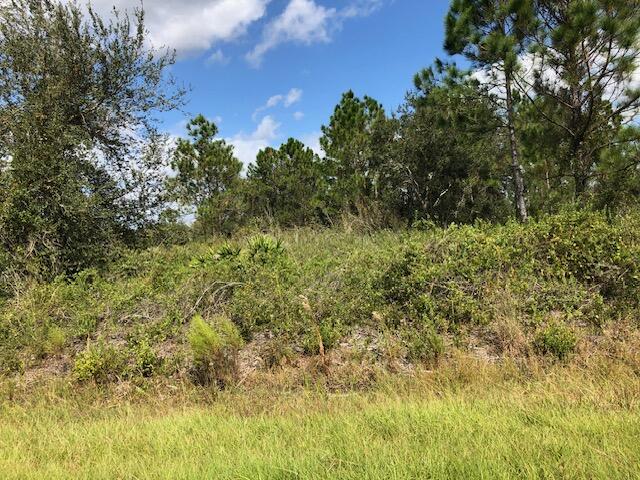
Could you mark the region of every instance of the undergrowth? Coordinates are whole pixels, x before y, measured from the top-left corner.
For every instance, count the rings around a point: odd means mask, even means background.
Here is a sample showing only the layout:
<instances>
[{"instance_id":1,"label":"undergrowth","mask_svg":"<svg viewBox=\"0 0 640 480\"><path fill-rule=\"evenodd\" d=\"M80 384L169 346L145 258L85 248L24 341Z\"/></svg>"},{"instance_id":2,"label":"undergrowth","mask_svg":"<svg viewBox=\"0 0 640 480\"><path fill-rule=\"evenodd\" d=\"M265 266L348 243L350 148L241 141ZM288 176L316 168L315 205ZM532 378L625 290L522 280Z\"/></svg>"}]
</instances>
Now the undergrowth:
<instances>
[{"instance_id":1,"label":"undergrowth","mask_svg":"<svg viewBox=\"0 0 640 480\"><path fill-rule=\"evenodd\" d=\"M239 236L233 239L130 252L103 272L87 270L70 279L60 278L48 284L18 283L0 304L0 374L12 376L42 369L82 381L108 382L157 376L194 378L198 383L233 384L244 364L235 358L245 350L261 360L259 367L268 370L303 359L320 358L321 372L331 361L389 365L434 364L454 350L476 349L489 358L542 356L550 361L565 362L614 324L637 326L640 309L640 214L634 213L611 219L600 213L570 212L526 224L456 226L360 234L333 229L303 229Z\"/></svg>"}]
</instances>

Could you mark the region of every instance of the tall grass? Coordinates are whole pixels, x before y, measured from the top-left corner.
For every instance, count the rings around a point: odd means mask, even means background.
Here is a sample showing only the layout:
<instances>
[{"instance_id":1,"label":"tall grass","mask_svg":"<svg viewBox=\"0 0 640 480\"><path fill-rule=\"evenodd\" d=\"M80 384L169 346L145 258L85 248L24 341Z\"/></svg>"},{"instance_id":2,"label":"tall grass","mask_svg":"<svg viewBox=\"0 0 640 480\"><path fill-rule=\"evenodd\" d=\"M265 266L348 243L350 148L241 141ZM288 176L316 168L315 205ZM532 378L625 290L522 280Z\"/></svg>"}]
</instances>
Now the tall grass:
<instances>
[{"instance_id":1,"label":"tall grass","mask_svg":"<svg viewBox=\"0 0 640 480\"><path fill-rule=\"evenodd\" d=\"M597 402L583 401L567 404L550 391L530 397L517 389L477 396L461 392L423 399L417 392L405 397L355 394L328 398L314 393L294 400L282 399L282 411L274 403L268 411L243 412L232 405L232 397L214 406L161 409L138 405L79 413L63 408L5 409L0 417L0 477L7 479L125 478L148 479L172 478L261 479L308 479L543 478L637 478L640 461L640 412L632 408L602 408Z\"/></svg>"},{"instance_id":2,"label":"tall grass","mask_svg":"<svg viewBox=\"0 0 640 480\"><path fill-rule=\"evenodd\" d=\"M624 479L637 478L640 461L640 379L635 366L604 360L582 367L558 365L532 378L533 367L524 371L513 365L488 365L465 357L443 364L437 371L417 373L410 378L386 377L371 391L335 395L319 388L277 393L268 389L218 392L214 402L206 402L187 391L168 399L160 389L126 401L119 399L117 389L100 401L96 392L43 396L0 404L0 478L183 479L422 479L426 478L477 479L511 478Z\"/></svg>"}]
</instances>

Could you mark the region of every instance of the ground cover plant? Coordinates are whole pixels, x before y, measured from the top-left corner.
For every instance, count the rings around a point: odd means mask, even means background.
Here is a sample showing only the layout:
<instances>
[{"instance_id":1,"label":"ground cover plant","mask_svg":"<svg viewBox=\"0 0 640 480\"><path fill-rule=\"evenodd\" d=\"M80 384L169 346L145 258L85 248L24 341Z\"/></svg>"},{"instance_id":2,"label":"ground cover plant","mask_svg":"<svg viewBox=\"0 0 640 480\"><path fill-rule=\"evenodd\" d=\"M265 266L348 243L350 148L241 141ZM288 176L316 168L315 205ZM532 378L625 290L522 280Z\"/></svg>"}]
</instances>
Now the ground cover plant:
<instances>
[{"instance_id":1,"label":"ground cover plant","mask_svg":"<svg viewBox=\"0 0 640 480\"><path fill-rule=\"evenodd\" d=\"M488 359L540 356L551 361L565 361L580 350L597 344L604 330L616 325L637 326L640 284L640 220L636 212L611 219L600 213L569 212L524 225L518 224L437 227L423 224L408 230L361 234L338 229L304 229L247 235L182 246L132 251L105 271L86 270L69 279L61 277L50 283L24 283L0 307L1 365L5 376L45 371L80 381L111 382L156 376L186 378L200 370L201 382L231 384L252 375L284 366L299 366L317 360L324 364L353 362L379 367L432 364L456 350L484 352Z\"/></svg>"},{"instance_id":2,"label":"ground cover plant","mask_svg":"<svg viewBox=\"0 0 640 480\"><path fill-rule=\"evenodd\" d=\"M174 39L186 5L139 4L130 11L68 0L3 0L0 7L0 478L638 478L640 459L640 142L639 115L640 3L636 0L452 0L448 5L443 48L451 56L420 70L395 111L363 92L345 91L324 125L316 124L316 148L280 134L286 125L275 118L304 97L301 88L272 97L252 112L256 133L226 132L269 78L268 68L225 116L237 118L220 129L221 116L199 114L168 131L165 122L189 107L189 88L171 74L196 71L198 56L156 47L158 18L172 18ZM256 60L285 43L323 43L324 49L343 24L399 5L381 0L352 0L329 8L327 0L290 0L279 18L268 1L230 2L211 0L185 9L225 17L237 8L239 28L228 28L215 44L253 34L249 24L261 18L263 38L247 59ZM236 62L210 78L241 89L248 83L221 78L242 71ZM228 63L226 46L204 62L212 70ZM288 110L301 129L309 119L298 108ZM305 82L321 81L333 72L319 64L323 75L305 75ZM463 55L468 71L454 64L454 55ZM195 34L190 43L213 47Z\"/></svg>"}]
</instances>

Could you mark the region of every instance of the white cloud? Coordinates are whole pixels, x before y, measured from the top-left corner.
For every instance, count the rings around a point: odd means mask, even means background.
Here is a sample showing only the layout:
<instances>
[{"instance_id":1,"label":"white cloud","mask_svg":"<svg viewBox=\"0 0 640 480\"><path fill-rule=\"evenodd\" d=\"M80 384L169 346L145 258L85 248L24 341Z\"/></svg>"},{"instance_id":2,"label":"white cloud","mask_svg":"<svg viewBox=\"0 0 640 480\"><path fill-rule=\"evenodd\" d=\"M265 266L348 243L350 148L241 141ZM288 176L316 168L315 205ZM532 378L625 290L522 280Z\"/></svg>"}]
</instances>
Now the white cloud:
<instances>
[{"instance_id":1,"label":"white cloud","mask_svg":"<svg viewBox=\"0 0 640 480\"><path fill-rule=\"evenodd\" d=\"M332 8L329 9L317 4L312 0L291 0L282 14L266 26L261 42L246 56L252 65L259 66L264 55L279 44L292 41L307 44L319 42L328 42L330 38L329 30L330 26L330 20L336 16L336 9Z\"/></svg>"},{"instance_id":2,"label":"white cloud","mask_svg":"<svg viewBox=\"0 0 640 480\"><path fill-rule=\"evenodd\" d=\"M271 0L152 0L144 3L146 15L146 25L150 33L151 43L157 47L165 46L176 49L181 54L197 53L208 50L217 43L232 40L245 33L249 25L263 17L266 12L266 6ZM114 5L119 9L133 9L140 5L139 0L92 0L93 5L99 13L108 14Z\"/></svg>"},{"instance_id":3,"label":"white cloud","mask_svg":"<svg viewBox=\"0 0 640 480\"><path fill-rule=\"evenodd\" d=\"M284 106L288 108L289 107L294 104L300 101L304 92L300 89L296 88L292 88L288 93L286 96L284 100Z\"/></svg>"},{"instance_id":4,"label":"white cloud","mask_svg":"<svg viewBox=\"0 0 640 480\"><path fill-rule=\"evenodd\" d=\"M303 91L297 88L293 88L286 94L280 94L274 95L268 99L266 103L256 109L252 115L253 122L254 120L255 122L259 114L269 109L276 107L282 103L286 109L293 105L297 103L302 99Z\"/></svg>"},{"instance_id":5,"label":"white cloud","mask_svg":"<svg viewBox=\"0 0 640 480\"><path fill-rule=\"evenodd\" d=\"M313 0L290 0L285 10L265 27L261 40L245 58L255 67L259 67L266 53L283 43L291 42L307 45L318 43L330 43L333 32L341 27L344 20L360 16L365 16L370 14L381 6L384 0L354 0L341 10L334 8L328 8L318 4Z\"/></svg>"},{"instance_id":6,"label":"white cloud","mask_svg":"<svg viewBox=\"0 0 640 480\"><path fill-rule=\"evenodd\" d=\"M352 3L353 4L346 6L342 12L342 16L346 18L351 18L361 16L365 16L369 15L373 13L377 10L383 6L384 0L357 0Z\"/></svg>"},{"instance_id":7,"label":"white cloud","mask_svg":"<svg viewBox=\"0 0 640 480\"><path fill-rule=\"evenodd\" d=\"M318 155L322 157L324 154L320 144L320 138L322 134L319 130L316 132L312 132L308 134L302 135L300 139L306 146L310 148Z\"/></svg>"},{"instance_id":8,"label":"white cloud","mask_svg":"<svg viewBox=\"0 0 640 480\"><path fill-rule=\"evenodd\" d=\"M272 108L276 106L284 99L284 95L273 95L275 96L270 97L267 102L265 106L267 108Z\"/></svg>"},{"instance_id":9,"label":"white cloud","mask_svg":"<svg viewBox=\"0 0 640 480\"><path fill-rule=\"evenodd\" d=\"M294 112L293 116L296 121L301 121L305 116L304 112L300 111L295 111L297 112Z\"/></svg>"},{"instance_id":10,"label":"white cloud","mask_svg":"<svg viewBox=\"0 0 640 480\"><path fill-rule=\"evenodd\" d=\"M228 64L230 60L224 53L221 49L217 49L207 58L206 63L208 65L213 65L217 64L224 65Z\"/></svg>"},{"instance_id":11,"label":"white cloud","mask_svg":"<svg viewBox=\"0 0 640 480\"><path fill-rule=\"evenodd\" d=\"M252 135L253 138L271 140L276 139L278 135L277 131L281 124L276 122L274 118L270 116L265 116L260 123L255 131Z\"/></svg>"},{"instance_id":12,"label":"white cloud","mask_svg":"<svg viewBox=\"0 0 640 480\"><path fill-rule=\"evenodd\" d=\"M271 145L273 141L279 137L278 129L282 126L272 116L265 116L257 127L255 131L250 134L246 134L241 132L230 138L226 139L228 143L233 144L236 157L242 161L245 166L254 162L259 151Z\"/></svg>"}]
</instances>

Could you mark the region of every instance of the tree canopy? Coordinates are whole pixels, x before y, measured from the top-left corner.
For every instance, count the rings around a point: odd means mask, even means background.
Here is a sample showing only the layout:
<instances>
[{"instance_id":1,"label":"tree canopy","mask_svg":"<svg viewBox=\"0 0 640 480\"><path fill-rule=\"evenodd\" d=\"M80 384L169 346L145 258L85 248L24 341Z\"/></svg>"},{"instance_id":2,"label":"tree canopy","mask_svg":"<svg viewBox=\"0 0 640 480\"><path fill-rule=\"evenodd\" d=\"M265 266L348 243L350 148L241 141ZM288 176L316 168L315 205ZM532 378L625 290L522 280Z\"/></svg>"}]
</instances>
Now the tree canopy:
<instances>
[{"instance_id":1,"label":"tree canopy","mask_svg":"<svg viewBox=\"0 0 640 480\"><path fill-rule=\"evenodd\" d=\"M9 0L0 6L0 292L9 276L67 276L89 267L100 267L123 247L234 232L241 228L274 223L282 226L331 225L359 217L367 227L507 221L514 214L520 222L574 205L614 212L640 201L639 108L640 2L633 0L452 0L446 19L445 51L465 58L468 70L460 69L451 58L418 71L402 105L391 111L371 96L346 90L322 129L317 152L292 137L279 147L265 146L247 166L236 158L232 144L219 137L218 125L199 114L188 121L184 137L175 139L159 132L158 114L181 107L186 92L166 72L176 59L172 51L149 49L142 10L116 11L107 19L78 4L51 0Z\"/></svg>"},{"instance_id":2,"label":"tree canopy","mask_svg":"<svg viewBox=\"0 0 640 480\"><path fill-rule=\"evenodd\" d=\"M129 223L132 203L137 203L134 193L149 166L144 163L158 158L144 154L146 139L154 138L154 113L172 109L180 104L183 92L164 73L174 61L173 53L151 51L145 44L144 13L140 8L129 15L116 13L108 20L101 18L90 7L86 15L76 3L61 3L50 0L11 0L0 6L0 149L6 157L0 196L0 245L10 253L17 266L37 256L40 271L48 275L77 270L100 260L111 243L123 240L123 232L135 226ZM135 208L136 213L144 216L147 212Z\"/></svg>"}]
</instances>

